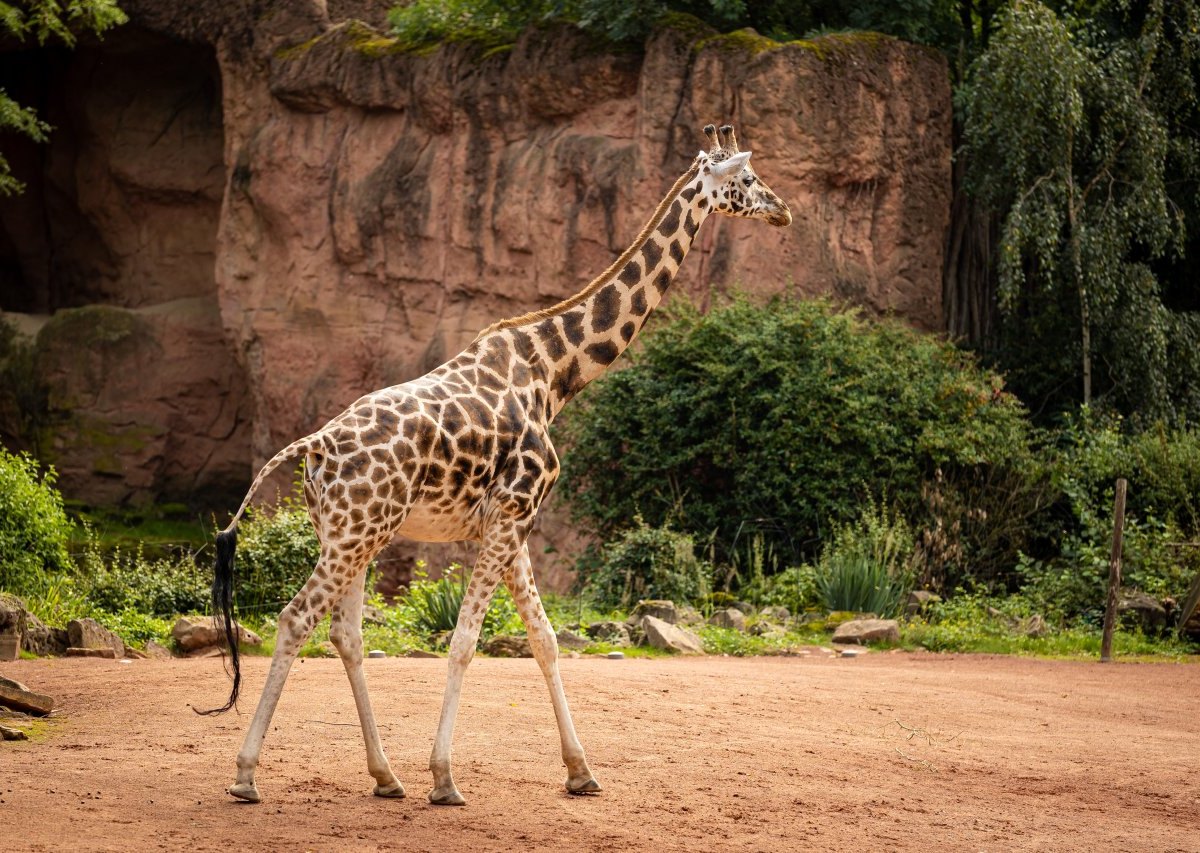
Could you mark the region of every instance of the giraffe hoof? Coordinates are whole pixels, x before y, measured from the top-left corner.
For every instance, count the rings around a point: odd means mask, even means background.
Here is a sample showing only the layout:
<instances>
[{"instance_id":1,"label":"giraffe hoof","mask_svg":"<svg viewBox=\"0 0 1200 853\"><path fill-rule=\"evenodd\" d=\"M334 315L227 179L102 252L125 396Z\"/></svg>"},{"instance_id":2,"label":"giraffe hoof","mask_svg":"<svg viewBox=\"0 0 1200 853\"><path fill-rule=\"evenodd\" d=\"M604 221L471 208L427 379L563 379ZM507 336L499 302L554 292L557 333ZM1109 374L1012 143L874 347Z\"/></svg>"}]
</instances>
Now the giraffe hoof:
<instances>
[{"instance_id":1,"label":"giraffe hoof","mask_svg":"<svg viewBox=\"0 0 1200 853\"><path fill-rule=\"evenodd\" d=\"M400 782L396 781L388 785L376 785L373 791L374 796L385 798L403 798L406 796L404 788Z\"/></svg>"},{"instance_id":2,"label":"giraffe hoof","mask_svg":"<svg viewBox=\"0 0 1200 853\"><path fill-rule=\"evenodd\" d=\"M466 803L465 799L456 788L442 789L435 788L431 790L428 796L429 802L434 805L453 806L462 806Z\"/></svg>"},{"instance_id":3,"label":"giraffe hoof","mask_svg":"<svg viewBox=\"0 0 1200 853\"><path fill-rule=\"evenodd\" d=\"M256 787L253 783L236 783L228 788L227 792L234 797L252 803L257 803L261 802L261 797Z\"/></svg>"},{"instance_id":4,"label":"giraffe hoof","mask_svg":"<svg viewBox=\"0 0 1200 853\"><path fill-rule=\"evenodd\" d=\"M600 792L602 789L601 785L590 775L579 778L571 778L566 781L565 786L569 793L578 795L596 793Z\"/></svg>"}]
</instances>

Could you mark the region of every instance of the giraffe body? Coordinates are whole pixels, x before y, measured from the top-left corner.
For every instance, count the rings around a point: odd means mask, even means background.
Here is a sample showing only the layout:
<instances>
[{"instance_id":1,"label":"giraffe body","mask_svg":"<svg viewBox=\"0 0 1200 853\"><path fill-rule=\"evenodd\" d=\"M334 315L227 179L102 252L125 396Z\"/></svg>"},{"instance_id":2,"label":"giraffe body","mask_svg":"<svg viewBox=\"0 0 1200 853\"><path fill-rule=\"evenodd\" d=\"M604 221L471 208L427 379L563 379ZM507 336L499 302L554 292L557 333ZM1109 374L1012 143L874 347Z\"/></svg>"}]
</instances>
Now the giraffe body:
<instances>
[{"instance_id":1,"label":"giraffe body","mask_svg":"<svg viewBox=\"0 0 1200 853\"><path fill-rule=\"evenodd\" d=\"M364 396L316 432L289 445L263 467L229 527L219 535L214 600L232 639L232 561L238 520L267 474L286 461L305 457L304 494L322 552L314 573L280 615L276 648L264 690L237 761L237 781L229 790L235 797L258 802L254 776L265 733L295 655L320 619L332 612L330 637L345 665L360 718L376 795L390 797L405 795L382 750L363 676L361 620L366 566L397 533L419 541L474 540L481 545L450 645L448 682L430 763L435 785L428 798L439 805L463 803L450 770L450 747L463 676L473 654L489 600L499 582L507 584L527 629L531 647L548 685L558 724L569 792L599 791L574 729L557 666L558 644L536 590L526 540L538 509L558 476L559 462L548 432L553 418L586 384L604 372L634 338L676 274L703 220L713 212L763 219L778 226L791 223L789 209L749 170L749 153L739 153L732 128L722 127L720 139L711 125L704 129L714 145L678 180L632 246L582 292L556 306L492 325L454 358L420 378ZM236 680L226 710L236 701L240 677L235 645L230 643Z\"/></svg>"}]
</instances>

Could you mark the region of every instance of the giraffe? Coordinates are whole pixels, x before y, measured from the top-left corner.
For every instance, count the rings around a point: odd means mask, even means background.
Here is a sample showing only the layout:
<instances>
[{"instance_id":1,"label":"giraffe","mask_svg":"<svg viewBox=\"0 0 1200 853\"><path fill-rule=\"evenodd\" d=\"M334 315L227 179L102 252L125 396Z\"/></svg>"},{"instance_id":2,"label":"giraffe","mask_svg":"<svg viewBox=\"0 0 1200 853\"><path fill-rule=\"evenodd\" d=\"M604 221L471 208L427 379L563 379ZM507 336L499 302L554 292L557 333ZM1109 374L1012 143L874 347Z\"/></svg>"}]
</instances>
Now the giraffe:
<instances>
[{"instance_id":1,"label":"giraffe","mask_svg":"<svg viewBox=\"0 0 1200 853\"><path fill-rule=\"evenodd\" d=\"M264 465L228 526L217 535L213 592L215 613L228 641L234 683L226 705L203 713L220 713L235 706L241 684L233 615L233 576L238 522L264 479L282 463L303 457L303 487L308 512L320 543L320 556L311 576L279 616L276 646L263 691L237 757L237 776L227 793L253 803L261 800L254 776L266 732L295 656L321 618L331 613L330 638L344 664L355 702L377 797L402 797L406 794L382 749L364 678L361 621L366 569L373 556L397 534L420 541L476 540L480 547L449 648L447 684L429 765L434 785L427 798L436 805L464 804L451 772L451 743L464 674L472 658L489 601L499 582L507 585L527 630L531 649L548 686L559 732L568 792L588 793L600 791L575 730L559 673L557 640L538 596L526 540L536 514L559 473L559 462L549 435L550 422L581 389L605 371L630 344L671 284L705 219L713 213L761 219L776 227L791 224L790 208L756 176L730 125L703 128L712 148L701 151L664 198L629 248L581 292L550 308L504 320L485 328L463 352L420 378L365 395L317 431L288 445Z\"/></svg>"}]
</instances>

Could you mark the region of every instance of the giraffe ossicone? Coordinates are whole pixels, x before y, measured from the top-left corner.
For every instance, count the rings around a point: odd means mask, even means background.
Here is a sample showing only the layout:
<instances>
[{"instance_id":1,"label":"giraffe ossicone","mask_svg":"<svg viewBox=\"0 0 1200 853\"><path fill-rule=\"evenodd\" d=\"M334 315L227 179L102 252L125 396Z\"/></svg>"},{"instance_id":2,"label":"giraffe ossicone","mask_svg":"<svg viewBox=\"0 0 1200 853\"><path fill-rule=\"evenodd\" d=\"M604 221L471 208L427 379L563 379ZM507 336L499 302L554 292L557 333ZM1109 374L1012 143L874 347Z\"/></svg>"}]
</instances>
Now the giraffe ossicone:
<instances>
[{"instance_id":1,"label":"giraffe ossicone","mask_svg":"<svg viewBox=\"0 0 1200 853\"><path fill-rule=\"evenodd\" d=\"M599 791L574 728L559 673L557 640L538 596L526 540L537 512L557 477L560 466L548 432L552 419L584 386L604 372L631 343L674 279L704 220L713 213L760 219L780 227L791 223L790 209L755 174L730 125L703 128L712 144L674 184L629 248L583 290L558 305L490 325L462 352L421 378L366 395L317 431L290 444L263 466L228 527L217 535L213 604L228 641L234 680L228 703L205 714L233 708L240 688L240 668L233 625L233 575L237 524L262 481L282 463L304 457L303 489L310 518L320 542L320 557L311 576L279 616L276 646L263 691L237 759L237 776L228 793L253 803L260 800L254 777L266 733L295 655L323 616L332 614L330 637L347 671L365 741L368 769L379 797L405 796L381 746L364 676L361 622L366 565L397 534L421 541L475 540L481 545L451 641L443 704L429 766L435 783L428 799L435 804L463 804L451 771L451 742L464 673L472 657L489 600L501 581L510 589L551 696L570 793Z\"/></svg>"}]
</instances>

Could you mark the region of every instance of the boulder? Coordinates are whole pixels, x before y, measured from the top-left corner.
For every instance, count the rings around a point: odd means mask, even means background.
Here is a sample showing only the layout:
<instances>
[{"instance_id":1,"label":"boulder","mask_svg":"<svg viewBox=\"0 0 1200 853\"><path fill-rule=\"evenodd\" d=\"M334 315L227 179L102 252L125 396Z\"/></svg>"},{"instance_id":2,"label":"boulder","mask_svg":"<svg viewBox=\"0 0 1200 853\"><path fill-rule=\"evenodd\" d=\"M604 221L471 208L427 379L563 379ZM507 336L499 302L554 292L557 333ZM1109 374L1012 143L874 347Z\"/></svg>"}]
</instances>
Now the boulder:
<instances>
[{"instance_id":1,"label":"boulder","mask_svg":"<svg viewBox=\"0 0 1200 853\"><path fill-rule=\"evenodd\" d=\"M116 660L118 656L117 652L111 647L98 648L88 647L68 647L65 651L65 656L70 657L95 658L100 659Z\"/></svg>"},{"instance_id":2,"label":"boulder","mask_svg":"<svg viewBox=\"0 0 1200 853\"><path fill-rule=\"evenodd\" d=\"M754 606L748 602L742 601L735 601L731 603L730 607L739 611L745 615L751 615L754 611Z\"/></svg>"},{"instance_id":3,"label":"boulder","mask_svg":"<svg viewBox=\"0 0 1200 853\"><path fill-rule=\"evenodd\" d=\"M28 615L21 600L13 596L5 594L0 594L0 662L5 662L17 660L23 643L23 637L26 631Z\"/></svg>"},{"instance_id":4,"label":"boulder","mask_svg":"<svg viewBox=\"0 0 1200 853\"><path fill-rule=\"evenodd\" d=\"M939 596L931 592L923 590L915 590L910 592L905 605L905 616L914 616L924 611L930 604L938 602L942 600Z\"/></svg>"},{"instance_id":5,"label":"boulder","mask_svg":"<svg viewBox=\"0 0 1200 853\"><path fill-rule=\"evenodd\" d=\"M125 645L121 638L91 618L71 620L67 626L67 632L70 648L66 651L69 655L72 649L112 649L114 659L124 657Z\"/></svg>"},{"instance_id":6,"label":"boulder","mask_svg":"<svg viewBox=\"0 0 1200 853\"><path fill-rule=\"evenodd\" d=\"M764 637L779 638L786 635L786 630L784 626L768 621L758 621L749 627L749 633L754 636Z\"/></svg>"},{"instance_id":7,"label":"boulder","mask_svg":"<svg viewBox=\"0 0 1200 853\"><path fill-rule=\"evenodd\" d=\"M695 608L689 605L681 605L677 607L677 624L684 625L702 625L705 621L701 613Z\"/></svg>"},{"instance_id":8,"label":"boulder","mask_svg":"<svg viewBox=\"0 0 1200 853\"><path fill-rule=\"evenodd\" d=\"M147 657L151 659L167 660L172 658L172 654L170 650L151 638L146 644L144 651Z\"/></svg>"},{"instance_id":9,"label":"boulder","mask_svg":"<svg viewBox=\"0 0 1200 853\"><path fill-rule=\"evenodd\" d=\"M560 629L556 635L560 648L575 650L586 648L591 643L588 639L576 633L566 629Z\"/></svg>"},{"instance_id":10,"label":"boulder","mask_svg":"<svg viewBox=\"0 0 1200 853\"><path fill-rule=\"evenodd\" d=\"M27 652L39 656L62 655L70 644L69 636L66 629L47 626L32 614L28 614L26 631L24 635L22 648Z\"/></svg>"},{"instance_id":11,"label":"boulder","mask_svg":"<svg viewBox=\"0 0 1200 853\"><path fill-rule=\"evenodd\" d=\"M180 649L189 654L201 649L220 647L225 645L224 633L219 630L213 617L183 616L178 619L172 630L172 638ZM247 645L254 646L261 645L262 639L252 631L239 624L236 627L239 645Z\"/></svg>"},{"instance_id":12,"label":"boulder","mask_svg":"<svg viewBox=\"0 0 1200 853\"><path fill-rule=\"evenodd\" d=\"M51 697L31 691L23 684L0 676L0 706L19 712L41 716L48 714L53 710L54 701Z\"/></svg>"},{"instance_id":13,"label":"boulder","mask_svg":"<svg viewBox=\"0 0 1200 853\"><path fill-rule=\"evenodd\" d=\"M362 620L365 624L378 625L385 625L387 621L386 616L381 609L373 605L367 604L362 608Z\"/></svg>"},{"instance_id":14,"label":"boulder","mask_svg":"<svg viewBox=\"0 0 1200 853\"><path fill-rule=\"evenodd\" d=\"M645 633L648 644L653 647L679 653L701 655L705 654L701 640L696 634L689 630L667 622L654 616L647 615L642 618L642 627Z\"/></svg>"},{"instance_id":15,"label":"boulder","mask_svg":"<svg viewBox=\"0 0 1200 853\"><path fill-rule=\"evenodd\" d=\"M740 610L733 607L730 607L714 612L708 621L708 624L722 628L731 629L744 632L746 629L746 615Z\"/></svg>"},{"instance_id":16,"label":"boulder","mask_svg":"<svg viewBox=\"0 0 1200 853\"><path fill-rule=\"evenodd\" d=\"M601 621L590 624L585 630L587 636L595 640L617 645L630 645L630 628L624 623L612 621Z\"/></svg>"},{"instance_id":17,"label":"boulder","mask_svg":"<svg viewBox=\"0 0 1200 853\"><path fill-rule=\"evenodd\" d=\"M8 662L17 660L19 658L22 645L22 634L14 630L10 631L0 632L0 662Z\"/></svg>"},{"instance_id":18,"label":"boulder","mask_svg":"<svg viewBox=\"0 0 1200 853\"><path fill-rule=\"evenodd\" d=\"M1133 621L1145 634L1153 634L1161 632L1165 628L1167 615L1165 609L1157 599L1140 590L1121 590L1117 605L1117 614L1123 621Z\"/></svg>"},{"instance_id":19,"label":"boulder","mask_svg":"<svg viewBox=\"0 0 1200 853\"><path fill-rule=\"evenodd\" d=\"M529 658L533 656L527 637L512 635L497 635L488 639L482 646L482 651L486 654L493 657L520 658Z\"/></svg>"},{"instance_id":20,"label":"boulder","mask_svg":"<svg viewBox=\"0 0 1200 853\"><path fill-rule=\"evenodd\" d=\"M626 625L639 625L643 617L650 616L670 624L676 624L679 620L679 612L673 601L667 600L640 600L626 621Z\"/></svg>"},{"instance_id":21,"label":"boulder","mask_svg":"<svg viewBox=\"0 0 1200 853\"><path fill-rule=\"evenodd\" d=\"M761 609L759 613L760 619L777 623L785 623L791 616L790 612L787 607L775 605L777 606L768 606Z\"/></svg>"},{"instance_id":22,"label":"boulder","mask_svg":"<svg viewBox=\"0 0 1200 853\"><path fill-rule=\"evenodd\" d=\"M889 619L857 619L841 623L835 631L831 641L836 644L865 644L871 642L879 642L898 643L900 638L898 621Z\"/></svg>"},{"instance_id":23,"label":"boulder","mask_svg":"<svg viewBox=\"0 0 1200 853\"><path fill-rule=\"evenodd\" d=\"M1040 638L1046 636L1049 632L1049 628L1043 617L1039 614L1035 614L1025 619L1021 620L1019 627L1021 633L1025 636L1032 638Z\"/></svg>"}]
</instances>

